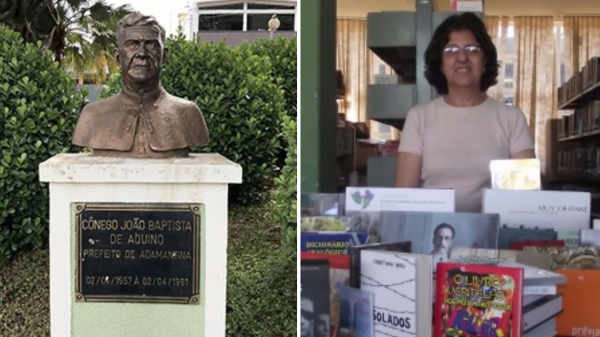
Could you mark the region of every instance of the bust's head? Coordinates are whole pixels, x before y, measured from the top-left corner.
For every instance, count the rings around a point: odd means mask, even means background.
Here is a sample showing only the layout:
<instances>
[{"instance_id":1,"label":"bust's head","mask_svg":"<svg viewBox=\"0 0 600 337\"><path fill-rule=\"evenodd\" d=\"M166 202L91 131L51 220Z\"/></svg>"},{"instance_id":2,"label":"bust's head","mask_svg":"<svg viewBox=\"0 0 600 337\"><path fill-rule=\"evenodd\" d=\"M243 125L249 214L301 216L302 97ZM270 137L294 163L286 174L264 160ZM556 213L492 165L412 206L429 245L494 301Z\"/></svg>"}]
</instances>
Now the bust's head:
<instances>
[{"instance_id":1,"label":"bust's head","mask_svg":"<svg viewBox=\"0 0 600 337\"><path fill-rule=\"evenodd\" d=\"M123 17L119 22L116 35L117 39L117 47L114 52L116 60L122 71L124 84L138 86L151 85L158 82L161 68L166 58L167 51L165 47L165 29L151 16L146 16L136 11Z\"/></svg>"}]
</instances>

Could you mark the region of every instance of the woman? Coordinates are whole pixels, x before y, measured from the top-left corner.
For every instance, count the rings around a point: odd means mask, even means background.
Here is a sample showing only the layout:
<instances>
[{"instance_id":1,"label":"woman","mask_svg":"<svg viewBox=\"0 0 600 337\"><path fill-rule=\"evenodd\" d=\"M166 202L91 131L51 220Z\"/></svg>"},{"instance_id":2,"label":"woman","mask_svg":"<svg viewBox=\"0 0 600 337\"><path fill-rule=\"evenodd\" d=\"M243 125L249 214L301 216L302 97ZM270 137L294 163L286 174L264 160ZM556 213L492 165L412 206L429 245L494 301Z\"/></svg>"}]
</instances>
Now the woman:
<instances>
[{"instance_id":1,"label":"woman","mask_svg":"<svg viewBox=\"0 0 600 337\"><path fill-rule=\"evenodd\" d=\"M492 159L535 158L534 143L523 113L519 108L507 106L487 96L486 90L497 83L498 67L497 53L482 21L472 13L451 16L437 28L425 53L425 76L430 84L435 87L440 97L429 102L418 105L409 111L402 133L399 147L396 181L396 187L455 188L455 203L457 212L481 212L482 190L491 187L489 165Z\"/></svg>"}]
</instances>

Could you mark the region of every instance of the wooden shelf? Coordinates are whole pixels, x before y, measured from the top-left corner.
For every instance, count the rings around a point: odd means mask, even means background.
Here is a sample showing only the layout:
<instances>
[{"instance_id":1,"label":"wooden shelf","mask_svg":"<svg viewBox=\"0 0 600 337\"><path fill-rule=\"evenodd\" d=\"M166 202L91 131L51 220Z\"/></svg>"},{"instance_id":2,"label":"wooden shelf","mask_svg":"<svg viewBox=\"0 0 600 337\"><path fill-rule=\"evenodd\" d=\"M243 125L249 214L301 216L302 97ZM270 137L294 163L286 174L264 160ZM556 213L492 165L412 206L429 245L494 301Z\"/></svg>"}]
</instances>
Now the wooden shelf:
<instances>
[{"instance_id":1,"label":"wooden shelf","mask_svg":"<svg viewBox=\"0 0 600 337\"><path fill-rule=\"evenodd\" d=\"M558 110L567 110L576 109L581 107L587 104L592 100L596 99L600 99L600 82L593 84L593 85L574 97L558 106Z\"/></svg>"},{"instance_id":2,"label":"wooden shelf","mask_svg":"<svg viewBox=\"0 0 600 337\"><path fill-rule=\"evenodd\" d=\"M571 141L578 140L583 140L587 139L600 135L600 130L593 130L595 131L586 132L580 135L575 135L566 137L558 138L558 141L561 142Z\"/></svg>"},{"instance_id":3,"label":"wooden shelf","mask_svg":"<svg viewBox=\"0 0 600 337\"><path fill-rule=\"evenodd\" d=\"M600 182L600 174L592 174L581 172L569 172L559 171L558 174L565 177L571 177L575 179L589 181L596 181Z\"/></svg>"}]
</instances>

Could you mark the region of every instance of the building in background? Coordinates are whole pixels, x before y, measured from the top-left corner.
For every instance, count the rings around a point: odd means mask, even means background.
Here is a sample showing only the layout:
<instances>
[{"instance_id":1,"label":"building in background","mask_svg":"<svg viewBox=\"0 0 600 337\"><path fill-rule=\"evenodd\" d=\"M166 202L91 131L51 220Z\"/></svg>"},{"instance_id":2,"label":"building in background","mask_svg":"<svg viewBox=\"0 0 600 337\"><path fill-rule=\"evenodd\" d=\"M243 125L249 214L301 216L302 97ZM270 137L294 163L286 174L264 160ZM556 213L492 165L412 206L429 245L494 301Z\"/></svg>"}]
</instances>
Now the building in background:
<instances>
[{"instance_id":1,"label":"building in background","mask_svg":"<svg viewBox=\"0 0 600 337\"><path fill-rule=\"evenodd\" d=\"M296 18L297 10L297 0L240 0L236 1L226 0L190 0L186 6L187 12L178 14L179 24L183 29L185 36L189 39L199 39L203 41L212 41L216 42L225 40L228 45L235 46L245 41L250 42L257 39L281 36L288 38L295 37L298 29L299 22ZM272 18L274 13L279 21L279 27L272 35L269 31L269 22Z\"/></svg>"}]
</instances>

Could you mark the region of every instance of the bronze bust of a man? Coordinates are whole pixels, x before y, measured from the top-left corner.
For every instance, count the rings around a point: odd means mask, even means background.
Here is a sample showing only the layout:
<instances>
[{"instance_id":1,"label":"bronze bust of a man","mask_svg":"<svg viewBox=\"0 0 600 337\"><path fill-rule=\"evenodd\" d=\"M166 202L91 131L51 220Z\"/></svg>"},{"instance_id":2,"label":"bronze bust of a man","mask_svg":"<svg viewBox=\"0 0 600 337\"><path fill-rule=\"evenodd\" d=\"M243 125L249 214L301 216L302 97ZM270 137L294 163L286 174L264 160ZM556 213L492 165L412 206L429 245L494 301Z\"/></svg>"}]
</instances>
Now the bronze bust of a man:
<instances>
[{"instance_id":1,"label":"bronze bust of a man","mask_svg":"<svg viewBox=\"0 0 600 337\"><path fill-rule=\"evenodd\" d=\"M164 90L160 83L160 72L167 55L167 50L164 45L165 41L165 29L151 16L145 16L138 12L134 12L120 19L117 30L117 47L114 51L116 60L122 72L122 89L119 93L104 100L94 102L84 107L77 123L72 142L76 145L93 149L94 155L116 157L155 158L184 157L188 155L189 148L206 144L209 140L208 130L203 116L199 108L192 102L171 95Z\"/></svg>"}]
</instances>

